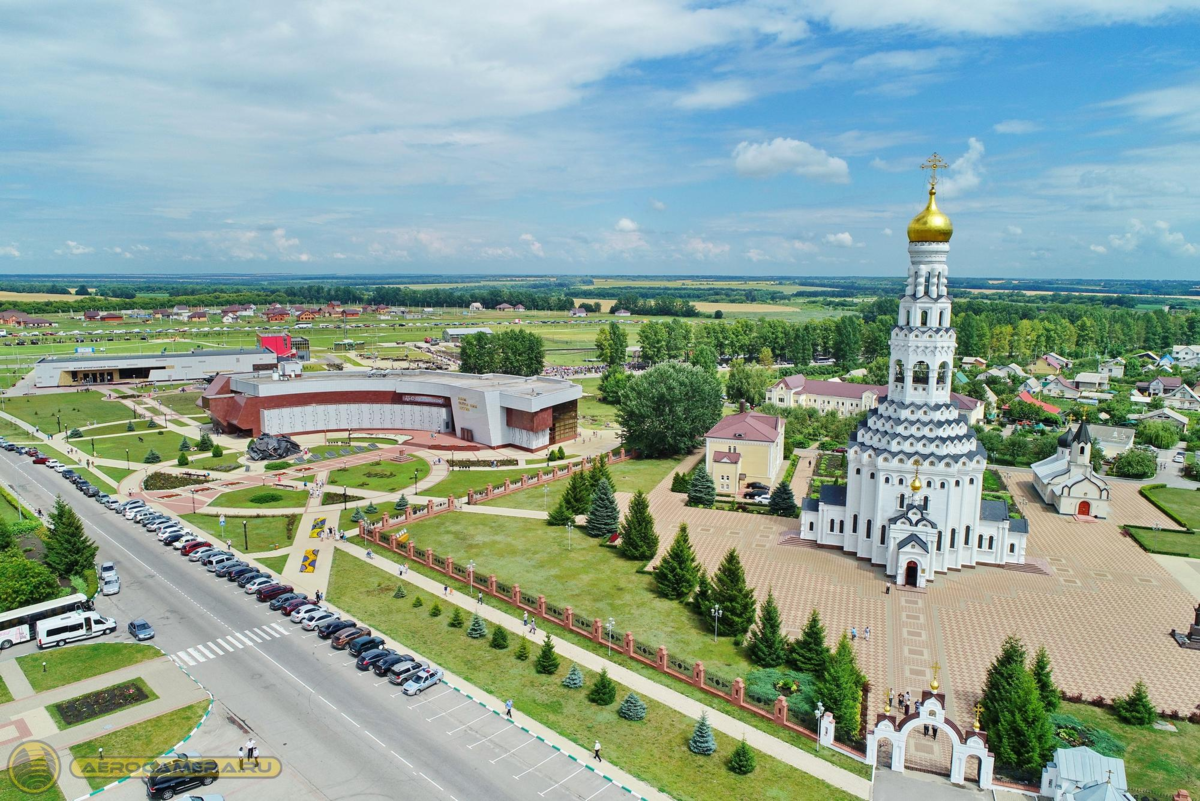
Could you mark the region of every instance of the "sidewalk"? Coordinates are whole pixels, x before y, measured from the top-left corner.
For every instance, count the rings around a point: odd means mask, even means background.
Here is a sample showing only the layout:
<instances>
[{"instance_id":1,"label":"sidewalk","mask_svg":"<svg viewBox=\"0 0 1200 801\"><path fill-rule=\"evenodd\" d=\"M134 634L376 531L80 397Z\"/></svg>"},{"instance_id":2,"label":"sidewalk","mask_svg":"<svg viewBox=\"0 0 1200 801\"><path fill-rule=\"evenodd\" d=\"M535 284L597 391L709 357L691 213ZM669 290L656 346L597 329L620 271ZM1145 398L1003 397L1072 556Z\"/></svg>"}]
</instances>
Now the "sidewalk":
<instances>
[{"instance_id":1,"label":"sidewalk","mask_svg":"<svg viewBox=\"0 0 1200 801\"><path fill-rule=\"evenodd\" d=\"M564 660L571 661L596 672L606 667L613 680L645 696L652 698L690 717L698 719L706 711L714 728L735 739L745 738L751 746L819 779L861 798L870 798L871 782L729 716L718 709L704 704L630 670L619 663L610 661L557 636L550 630L555 649ZM409 570L402 579L438 597L441 602L455 604L519 635L526 631L518 620L506 612L487 605L480 607L469 594L457 592L450 598L440 597L441 583ZM364 548L348 543L335 543L336 548L394 574L395 563L383 559L367 560Z\"/></svg>"}]
</instances>

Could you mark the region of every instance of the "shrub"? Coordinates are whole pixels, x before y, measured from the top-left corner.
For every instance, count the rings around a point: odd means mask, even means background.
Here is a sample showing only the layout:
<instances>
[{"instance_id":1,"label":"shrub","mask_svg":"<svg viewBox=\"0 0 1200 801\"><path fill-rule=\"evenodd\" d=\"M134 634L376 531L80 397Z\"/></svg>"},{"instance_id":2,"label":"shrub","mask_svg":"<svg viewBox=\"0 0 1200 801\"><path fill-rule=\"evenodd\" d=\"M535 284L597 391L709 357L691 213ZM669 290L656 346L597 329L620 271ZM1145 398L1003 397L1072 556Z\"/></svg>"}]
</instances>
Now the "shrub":
<instances>
[{"instance_id":1,"label":"shrub","mask_svg":"<svg viewBox=\"0 0 1200 801\"><path fill-rule=\"evenodd\" d=\"M577 689L582 687L584 682L584 677L577 665L573 663L567 675L563 680L562 685L571 689Z\"/></svg>"},{"instance_id":2,"label":"shrub","mask_svg":"<svg viewBox=\"0 0 1200 801\"><path fill-rule=\"evenodd\" d=\"M455 606L449 621L448 626L452 628L463 628L465 624L465 619L460 607Z\"/></svg>"},{"instance_id":3,"label":"shrub","mask_svg":"<svg viewBox=\"0 0 1200 801\"><path fill-rule=\"evenodd\" d=\"M623 701L618 710L618 715L622 718L631 721L641 721L645 719L647 708L645 703L634 693L630 692Z\"/></svg>"},{"instance_id":4,"label":"shrub","mask_svg":"<svg viewBox=\"0 0 1200 801\"><path fill-rule=\"evenodd\" d=\"M190 462L189 458L185 452L180 452L177 458L177 466L187 466Z\"/></svg>"},{"instance_id":5,"label":"shrub","mask_svg":"<svg viewBox=\"0 0 1200 801\"><path fill-rule=\"evenodd\" d=\"M365 509L366 514L376 514L378 511L378 509L374 503L369 503Z\"/></svg>"},{"instance_id":6,"label":"shrub","mask_svg":"<svg viewBox=\"0 0 1200 801\"><path fill-rule=\"evenodd\" d=\"M604 668L589 691L587 695L588 700L595 704L605 706L612 704L615 700L616 690L616 685L608 675L606 667Z\"/></svg>"},{"instance_id":7,"label":"shrub","mask_svg":"<svg viewBox=\"0 0 1200 801\"><path fill-rule=\"evenodd\" d=\"M730 771L738 775L747 775L753 772L756 766L756 762L754 754L744 737L731 755L728 765Z\"/></svg>"},{"instance_id":8,"label":"shrub","mask_svg":"<svg viewBox=\"0 0 1200 801\"><path fill-rule=\"evenodd\" d=\"M156 464L162 461L162 458L155 450L151 449L143 459L143 463L148 464Z\"/></svg>"},{"instance_id":9,"label":"shrub","mask_svg":"<svg viewBox=\"0 0 1200 801\"><path fill-rule=\"evenodd\" d=\"M528 640L522 635L520 643L515 653L515 658L519 661L527 661L529 657L529 651Z\"/></svg>"},{"instance_id":10,"label":"shrub","mask_svg":"<svg viewBox=\"0 0 1200 801\"><path fill-rule=\"evenodd\" d=\"M493 628L490 645L493 649L500 650L507 649L509 643L507 631L503 626L498 625Z\"/></svg>"},{"instance_id":11,"label":"shrub","mask_svg":"<svg viewBox=\"0 0 1200 801\"><path fill-rule=\"evenodd\" d=\"M396 599L407 597L407 593L403 584L399 584L396 589L392 597Z\"/></svg>"},{"instance_id":12,"label":"shrub","mask_svg":"<svg viewBox=\"0 0 1200 801\"><path fill-rule=\"evenodd\" d=\"M439 603L435 600L432 605L430 609L429 615L432 617L437 617L442 615L442 609Z\"/></svg>"},{"instance_id":13,"label":"shrub","mask_svg":"<svg viewBox=\"0 0 1200 801\"><path fill-rule=\"evenodd\" d=\"M707 712L703 712L695 727L693 734L688 743L689 750L693 753L705 756L709 756L716 752L716 741L707 717Z\"/></svg>"},{"instance_id":14,"label":"shrub","mask_svg":"<svg viewBox=\"0 0 1200 801\"><path fill-rule=\"evenodd\" d=\"M551 526L560 527L564 527L569 523L574 522L574 516L566 509L565 498L560 498L559 503L550 512L547 518L547 524Z\"/></svg>"},{"instance_id":15,"label":"shrub","mask_svg":"<svg viewBox=\"0 0 1200 801\"><path fill-rule=\"evenodd\" d=\"M126 431L131 432L135 431L135 426L133 421L129 421L126 426Z\"/></svg>"},{"instance_id":16,"label":"shrub","mask_svg":"<svg viewBox=\"0 0 1200 801\"><path fill-rule=\"evenodd\" d=\"M145 490L164 490L177 489L193 485L205 483L205 479L192 477L176 473L156 472L148 475L142 484Z\"/></svg>"},{"instance_id":17,"label":"shrub","mask_svg":"<svg viewBox=\"0 0 1200 801\"><path fill-rule=\"evenodd\" d=\"M269 491L265 492L260 492L255 494L248 499L251 504L262 505L280 501L284 497L278 492Z\"/></svg>"},{"instance_id":18,"label":"shrub","mask_svg":"<svg viewBox=\"0 0 1200 801\"><path fill-rule=\"evenodd\" d=\"M201 435L196 446L198 450L211 450L214 444L210 435L206 432Z\"/></svg>"},{"instance_id":19,"label":"shrub","mask_svg":"<svg viewBox=\"0 0 1200 801\"><path fill-rule=\"evenodd\" d=\"M267 471L283 469L290 467L291 463L287 461L272 461L267 463L263 468Z\"/></svg>"},{"instance_id":20,"label":"shrub","mask_svg":"<svg viewBox=\"0 0 1200 801\"><path fill-rule=\"evenodd\" d=\"M670 492L686 493L688 491L690 480L689 474L676 472L673 476Z\"/></svg>"},{"instance_id":21,"label":"shrub","mask_svg":"<svg viewBox=\"0 0 1200 801\"><path fill-rule=\"evenodd\" d=\"M394 510L398 512L402 512L409 506L409 502L405 495L401 494L394 504Z\"/></svg>"},{"instance_id":22,"label":"shrub","mask_svg":"<svg viewBox=\"0 0 1200 801\"><path fill-rule=\"evenodd\" d=\"M467 636L473 639L481 639L487 636L487 628L482 618L477 615L473 615L470 625L467 629Z\"/></svg>"},{"instance_id":23,"label":"shrub","mask_svg":"<svg viewBox=\"0 0 1200 801\"><path fill-rule=\"evenodd\" d=\"M222 457L224 452L222 448L219 444L214 444L211 450L212 457Z\"/></svg>"},{"instance_id":24,"label":"shrub","mask_svg":"<svg viewBox=\"0 0 1200 801\"><path fill-rule=\"evenodd\" d=\"M560 661L554 649L550 634L547 632L542 646L535 663L535 669L539 674L548 675L552 675L556 673L560 665Z\"/></svg>"},{"instance_id":25,"label":"shrub","mask_svg":"<svg viewBox=\"0 0 1200 801\"><path fill-rule=\"evenodd\" d=\"M1114 712L1119 720L1130 725L1151 725L1157 718L1157 712L1148 695L1148 690L1142 681L1138 680L1128 696L1115 699L1113 703Z\"/></svg>"},{"instance_id":26,"label":"shrub","mask_svg":"<svg viewBox=\"0 0 1200 801\"><path fill-rule=\"evenodd\" d=\"M417 595L414 599L412 603L413 608L419 608L423 606L424 602L421 596Z\"/></svg>"},{"instance_id":27,"label":"shrub","mask_svg":"<svg viewBox=\"0 0 1200 801\"><path fill-rule=\"evenodd\" d=\"M67 437L69 439L73 439L82 437L83 435L80 429L76 428L73 428L69 430Z\"/></svg>"},{"instance_id":28,"label":"shrub","mask_svg":"<svg viewBox=\"0 0 1200 801\"><path fill-rule=\"evenodd\" d=\"M1086 724L1071 715L1063 714L1053 714L1050 718L1057 739L1067 747L1087 746L1105 756L1119 757L1125 752L1125 745L1108 732Z\"/></svg>"},{"instance_id":29,"label":"shrub","mask_svg":"<svg viewBox=\"0 0 1200 801\"><path fill-rule=\"evenodd\" d=\"M187 438L183 437L180 442L178 449L181 452L191 451L193 447Z\"/></svg>"}]
</instances>

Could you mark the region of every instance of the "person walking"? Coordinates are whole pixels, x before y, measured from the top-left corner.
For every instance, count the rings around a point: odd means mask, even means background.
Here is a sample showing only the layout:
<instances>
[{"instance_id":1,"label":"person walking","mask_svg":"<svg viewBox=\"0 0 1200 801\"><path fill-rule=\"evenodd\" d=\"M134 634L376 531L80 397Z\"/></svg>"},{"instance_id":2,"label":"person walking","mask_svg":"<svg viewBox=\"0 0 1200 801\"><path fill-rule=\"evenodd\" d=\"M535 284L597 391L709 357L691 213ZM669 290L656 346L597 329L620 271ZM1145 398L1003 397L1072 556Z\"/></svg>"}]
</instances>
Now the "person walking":
<instances>
[{"instance_id":1,"label":"person walking","mask_svg":"<svg viewBox=\"0 0 1200 801\"><path fill-rule=\"evenodd\" d=\"M594 757L596 761L601 762L603 761L601 757L601 744L599 740L596 740L594 746Z\"/></svg>"},{"instance_id":2,"label":"person walking","mask_svg":"<svg viewBox=\"0 0 1200 801\"><path fill-rule=\"evenodd\" d=\"M869 642L870 636L871 631L870 626L866 626L864 630L864 640Z\"/></svg>"},{"instance_id":3,"label":"person walking","mask_svg":"<svg viewBox=\"0 0 1200 801\"><path fill-rule=\"evenodd\" d=\"M253 747L253 758L255 763L255 767L260 767L259 756L259 748L256 743Z\"/></svg>"},{"instance_id":4,"label":"person walking","mask_svg":"<svg viewBox=\"0 0 1200 801\"><path fill-rule=\"evenodd\" d=\"M513 720L512 711L513 707L513 703L512 699L508 699L505 704L505 715L509 720Z\"/></svg>"},{"instance_id":5,"label":"person walking","mask_svg":"<svg viewBox=\"0 0 1200 801\"><path fill-rule=\"evenodd\" d=\"M478 594L478 600L477 602L479 606L483 606L483 595L481 591Z\"/></svg>"},{"instance_id":6,"label":"person walking","mask_svg":"<svg viewBox=\"0 0 1200 801\"><path fill-rule=\"evenodd\" d=\"M447 585L443 585L443 595L444 597L448 597L448 587Z\"/></svg>"},{"instance_id":7,"label":"person walking","mask_svg":"<svg viewBox=\"0 0 1200 801\"><path fill-rule=\"evenodd\" d=\"M852 626L850 632L850 637L852 642L857 640L857 628Z\"/></svg>"},{"instance_id":8,"label":"person walking","mask_svg":"<svg viewBox=\"0 0 1200 801\"><path fill-rule=\"evenodd\" d=\"M245 746L238 747L238 754L239 770L244 770Z\"/></svg>"},{"instance_id":9,"label":"person walking","mask_svg":"<svg viewBox=\"0 0 1200 801\"><path fill-rule=\"evenodd\" d=\"M523 611L523 627L528 626L529 622L529 616L527 611Z\"/></svg>"}]
</instances>

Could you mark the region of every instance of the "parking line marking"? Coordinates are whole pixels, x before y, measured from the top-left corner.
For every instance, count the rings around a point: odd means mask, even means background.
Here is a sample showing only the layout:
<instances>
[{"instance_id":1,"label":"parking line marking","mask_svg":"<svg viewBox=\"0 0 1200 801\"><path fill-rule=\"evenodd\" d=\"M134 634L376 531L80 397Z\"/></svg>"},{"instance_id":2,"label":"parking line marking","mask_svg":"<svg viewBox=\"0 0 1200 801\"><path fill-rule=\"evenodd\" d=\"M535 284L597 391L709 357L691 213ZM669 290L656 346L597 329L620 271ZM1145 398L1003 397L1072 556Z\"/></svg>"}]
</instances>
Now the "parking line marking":
<instances>
[{"instance_id":1,"label":"parking line marking","mask_svg":"<svg viewBox=\"0 0 1200 801\"><path fill-rule=\"evenodd\" d=\"M435 719L445 715L452 711L475 702L467 700L462 703L456 706L442 712L430 718L425 719L429 722Z\"/></svg>"},{"instance_id":2,"label":"parking line marking","mask_svg":"<svg viewBox=\"0 0 1200 801\"><path fill-rule=\"evenodd\" d=\"M439 695L428 698L415 704L410 705L408 708L413 709L438 698L439 698L448 693L453 692L453 688L447 688L444 692L439 694Z\"/></svg>"},{"instance_id":3,"label":"parking line marking","mask_svg":"<svg viewBox=\"0 0 1200 801\"><path fill-rule=\"evenodd\" d=\"M561 752L555 750L551 755L541 762L536 765L532 766L521 773L513 776L516 779L520 779L520 777L525 775L539 767L555 757Z\"/></svg>"},{"instance_id":4,"label":"parking line marking","mask_svg":"<svg viewBox=\"0 0 1200 801\"><path fill-rule=\"evenodd\" d=\"M337 709L334 705L322 696L318 696L319 699L323 701L328 705L335 710Z\"/></svg>"},{"instance_id":5,"label":"parking line marking","mask_svg":"<svg viewBox=\"0 0 1200 801\"><path fill-rule=\"evenodd\" d=\"M178 652L178 656L186 662L188 666L194 666L196 663L189 655L182 651Z\"/></svg>"},{"instance_id":6,"label":"parking line marking","mask_svg":"<svg viewBox=\"0 0 1200 801\"><path fill-rule=\"evenodd\" d=\"M235 633L237 637L238 637L248 645L252 645L251 644L250 640L244 635L240 633Z\"/></svg>"},{"instance_id":7,"label":"parking line marking","mask_svg":"<svg viewBox=\"0 0 1200 801\"><path fill-rule=\"evenodd\" d=\"M317 636L318 632L315 631L310 634L304 636L303 638L306 639L310 638L314 636Z\"/></svg>"},{"instance_id":8,"label":"parking line marking","mask_svg":"<svg viewBox=\"0 0 1200 801\"><path fill-rule=\"evenodd\" d=\"M475 747L477 745L481 744L506 731L512 730L512 725L506 725L491 735L471 745L467 746L468 749Z\"/></svg>"},{"instance_id":9,"label":"parking line marking","mask_svg":"<svg viewBox=\"0 0 1200 801\"><path fill-rule=\"evenodd\" d=\"M369 732L364 730L364 733L376 742L382 747L387 747L381 741Z\"/></svg>"},{"instance_id":10,"label":"parking line marking","mask_svg":"<svg viewBox=\"0 0 1200 801\"><path fill-rule=\"evenodd\" d=\"M203 662L208 661L202 656L193 648L188 648L187 650L189 654L199 662Z\"/></svg>"},{"instance_id":11,"label":"parking line marking","mask_svg":"<svg viewBox=\"0 0 1200 801\"><path fill-rule=\"evenodd\" d=\"M455 729L446 732L448 735L452 734L462 729L466 728L474 723L479 721L493 714L489 711L483 715Z\"/></svg>"},{"instance_id":12,"label":"parking line marking","mask_svg":"<svg viewBox=\"0 0 1200 801\"><path fill-rule=\"evenodd\" d=\"M411 763L407 762L408 761L401 757L393 751L390 751L391 754L398 759L399 759L411 768L412 767Z\"/></svg>"},{"instance_id":13,"label":"parking line marking","mask_svg":"<svg viewBox=\"0 0 1200 801\"><path fill-rule=\"evenodd\" d=\"M547 793L556 788L584 770L585 770L585 767L580 767L579 769L554 785L539 794L540 796L544 797Z\"/></svg>"},{"instance_id":14,"label":"parking line marking","mask_svg":"<svg viewBox=\"0 0 1200 801\"><path fill-rule=\"evenodd\" d=\"M279 630L284 636L289 636L290 632L283 628L278 622L273 622L275 623L269 624Z\"/></svg>"},{"instance_id":15,"label":"parking line marking","mask_svg":"<svg viewBox=\"0 0 1200 801\"><path fill-rule=\"evenodd\" d=\"M491 761L492 765L493 764L531 743L537 741L537 737L531 735L530 739L503 755Z\"/></svg>"},{"instance_id":16,"label":"parking line marking","mask_svg":"<svg viewBox=\"0 0 1200 801\"><path fill-rule=\"evenodd\" d=\"M246 630L246 634L252 639L253 639L255 643L260 643L263 641L258 637L250 630Z\"/></svg>"},{"instance_id":17,"label":"parking line marking","mask_svg":"<svg viewBox=\"0 0 1200 801\"><path fill-rule=\"evenodd\" d=\"M388 679L384 679L384 681L377 683L373 686L380 686L385 683L388 683Z\"/></svg>"},{"instance_id":18,"label":"parking line marking","mask_svg":"<svg viewBox=\"0 0 1200 801\"><path fill-rule=\"evenodd\" d=\"M356 659L352 659L342 664L344 665L348 665L352 664L357 661Z\"/></svg>"},{"instance_id":19,"label":"parking line marking","mask_svg":"<svg viewBox=\"0 0 1200 801\"><path fill-rule=\"evenodd\" d=\"M608 779L601 788L583 801L589 801L596 796L613 785L612 781Z\"/></svg>"},{"instance_id":20,"label":"parking line marking","mask_svg":"<svg viewBox=\"0 0 1200 801\"><path fill-rule=\"evenodd\" d=\"M345 718L354 725L358 728L361 728L360 724L358 724L354 721L348 716L344 713L341 713L344 718Z\"/></svg>"},{"instance_id":21,"label":"parking line marking","mask_svg":"<svg viewBox=\"0 0 1200 801\"><path fill-rule=\"evenodd\" d=\"M423 773L418 774L428 781L441 792L445 792L443 788L442 788L435 782Z\"/></svg>"}]
</instances>

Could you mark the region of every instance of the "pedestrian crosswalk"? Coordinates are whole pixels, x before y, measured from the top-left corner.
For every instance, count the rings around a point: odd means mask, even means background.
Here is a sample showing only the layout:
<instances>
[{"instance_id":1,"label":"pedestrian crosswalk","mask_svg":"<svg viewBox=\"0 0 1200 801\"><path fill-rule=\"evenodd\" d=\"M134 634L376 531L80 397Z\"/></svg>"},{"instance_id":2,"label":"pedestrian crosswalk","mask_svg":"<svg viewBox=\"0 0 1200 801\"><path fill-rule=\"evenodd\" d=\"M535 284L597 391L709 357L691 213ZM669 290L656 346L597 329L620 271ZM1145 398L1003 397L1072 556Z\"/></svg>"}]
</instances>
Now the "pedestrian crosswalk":
<instances>
[{"instance_id":1,"label":"pedestrian crosswalk","mask_svg":"<svg viewBox=\"0 0 1200 801\"><path fill-rule=\"evenodd\" d=\"M170 657L176 664L191 667L243 649L247 647L291 635L289 631L279 623L273 622L259 627L255 627L224 637L218 637L174 653Z\"/></svg>"}]
</instances>

